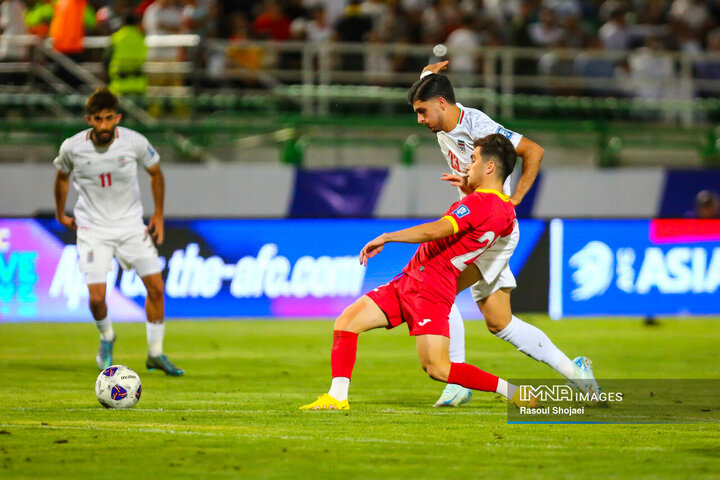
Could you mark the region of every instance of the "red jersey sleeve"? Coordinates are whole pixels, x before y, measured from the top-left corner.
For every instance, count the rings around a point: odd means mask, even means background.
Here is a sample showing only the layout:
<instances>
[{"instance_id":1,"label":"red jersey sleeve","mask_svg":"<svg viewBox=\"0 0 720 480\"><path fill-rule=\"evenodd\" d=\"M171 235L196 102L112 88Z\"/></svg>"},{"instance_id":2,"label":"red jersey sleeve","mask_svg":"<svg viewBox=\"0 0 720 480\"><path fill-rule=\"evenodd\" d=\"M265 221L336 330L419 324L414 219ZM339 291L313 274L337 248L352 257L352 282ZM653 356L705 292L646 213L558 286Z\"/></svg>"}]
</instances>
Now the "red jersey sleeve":
<instances>
[{"instance_id":1,"label":"red jersey sleeve","mask_svg":"<svg viewBox=\"0 0 720 480\"><path fill-rule=\"evenodd\" d=\"M459 202L453 205L449 211L442 218L449 220L453 226L453 230L455 234L468 231L478 227L488 218L488 209L481 197L474 195L468 195Z\"/></svg>"}]
</instances>

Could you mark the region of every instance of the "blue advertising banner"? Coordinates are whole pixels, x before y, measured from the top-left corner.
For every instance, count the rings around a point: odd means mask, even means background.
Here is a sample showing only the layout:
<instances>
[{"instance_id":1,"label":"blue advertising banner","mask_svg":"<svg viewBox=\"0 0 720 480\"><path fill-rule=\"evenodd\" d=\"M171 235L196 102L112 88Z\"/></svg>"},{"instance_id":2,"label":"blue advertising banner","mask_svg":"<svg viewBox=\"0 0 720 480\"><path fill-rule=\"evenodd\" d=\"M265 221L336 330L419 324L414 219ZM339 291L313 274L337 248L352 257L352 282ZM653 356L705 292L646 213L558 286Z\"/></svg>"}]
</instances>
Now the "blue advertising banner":
<instances>
[{"instance_id":1,"label":"blue advertising banner","mask_svg":"<svg viewBox=\"0 0 720 480\"><path fill-rule=\"evenodd\" d=\"M720 313L720 220L556 220L550 223L550 263L551 277L549 307L551 317L557 319L566 316L617 315L708 315Z\"/></svg>"},{"instance_id":2,"label":"blue advertising banner","mask_svg":"<svg viewBox=\"0 0 720 480\"><path fill-rule=\"evenodd\" d=\"M418 246L407 244L390 244L364 268L359 264L358 253L365 243L381 233L417 225L422 220L352 220L314 219L310 220L170 220L166 222L166 241L159 249L166 286L166 317L289 317L312 318L335 317L348 305L364 293L389 281L400 273ZM0 321L74 321L91 319L87 304L87 289L79 269L73 234L52 220L22 219L0 219ZM132 272L122 272L116 264L108 276L108 301L110 314L115 321L142 321L145 290L140 279ZM511 267L517 275L545 229L545 221L521 220L521 240L511 261ZM464 291L457 301L462 313L469 318L478 318L480 314L469 293Z\"/></svg>"}]
</instances>

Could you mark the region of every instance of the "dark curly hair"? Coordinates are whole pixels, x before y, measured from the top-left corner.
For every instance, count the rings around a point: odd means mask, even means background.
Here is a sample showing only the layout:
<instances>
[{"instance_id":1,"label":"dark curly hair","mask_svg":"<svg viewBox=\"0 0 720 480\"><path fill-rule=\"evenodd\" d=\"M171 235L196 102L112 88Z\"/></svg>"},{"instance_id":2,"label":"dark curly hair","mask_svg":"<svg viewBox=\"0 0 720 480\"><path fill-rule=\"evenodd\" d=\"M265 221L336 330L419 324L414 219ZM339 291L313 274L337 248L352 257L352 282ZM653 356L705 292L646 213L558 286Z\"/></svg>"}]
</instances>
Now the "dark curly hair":
<instances>
[{"instance_id":1,"label":"dark curly hair","mask_svg":"<svg viewBox=\"0 0 720 480\"><path fill-rule=\"evenodd\" d=\"M481 147L481 156L485 159L492 157L500 168L501 177L503 182L513 172L517 158L517 153L512 143L506 136L496 133L474 140L474 147Z\"/></svg>"},{"instance_id":2,"label":"dark curly hair","mask_svg":"<svg viewBox=\"0 0 720 480\"><path fill-rule=\"evenodd\" d=\"M107 87L99 87L94 92L87 100L85 106L85 110L88 115L93 115L107 109L116 111L117 112L119 104L118 98L113 94L110 91Z\"/></svg>"}]
</instances>

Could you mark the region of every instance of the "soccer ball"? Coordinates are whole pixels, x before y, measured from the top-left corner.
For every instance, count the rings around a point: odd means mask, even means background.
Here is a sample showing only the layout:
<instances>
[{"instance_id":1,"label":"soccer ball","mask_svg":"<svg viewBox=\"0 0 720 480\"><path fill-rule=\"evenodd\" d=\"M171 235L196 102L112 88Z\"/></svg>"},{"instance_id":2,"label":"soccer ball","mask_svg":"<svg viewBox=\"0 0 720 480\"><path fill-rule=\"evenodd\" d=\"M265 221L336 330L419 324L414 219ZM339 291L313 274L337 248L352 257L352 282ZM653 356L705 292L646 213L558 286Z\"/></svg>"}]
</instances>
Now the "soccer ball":
<instances>
[{"instance_id":1,"label":"soccer ball","mask_svg":"<svg viewBox=\"0 0 720 480\"><path fill-rule=\"evenodd\" d=\"M141 395L141 382L139 376L131 369L122 365L113 365L102 371L97 378L95 386L96 395L100 403L107 408L131 408L137 403Z\"/></svg>"}]
</instances>

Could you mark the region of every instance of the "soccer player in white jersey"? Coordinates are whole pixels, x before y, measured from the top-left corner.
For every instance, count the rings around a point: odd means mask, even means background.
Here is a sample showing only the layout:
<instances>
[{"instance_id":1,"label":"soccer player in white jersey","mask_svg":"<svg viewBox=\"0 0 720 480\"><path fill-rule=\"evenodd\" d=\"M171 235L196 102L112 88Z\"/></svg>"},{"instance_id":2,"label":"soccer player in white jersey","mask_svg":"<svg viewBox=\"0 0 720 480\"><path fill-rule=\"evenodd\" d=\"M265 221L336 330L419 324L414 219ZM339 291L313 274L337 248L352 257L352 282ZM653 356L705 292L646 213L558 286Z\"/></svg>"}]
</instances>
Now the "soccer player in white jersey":
<instances>
[{"instance_id":1,"label":"soccer player in white jersey","mask_svg":"<svg viewBox=\"0 0 720 480\"><path fill-rule=\"evenodd\" d=\"M515 179L509 177L504 185L504 193L511 196L513 204L518 205L533 185L545 151L536 143L500 125L480 110L465 107L455 101L454 89L448 77L439 73L449 62L444 61L425 67L420 79L408 90L408 100L417 115L417 121L436 133L440 148L452 172L443 175L442 179L458 187L461 198L473 191L467 185L467 170L472 152L473 139L497 133L504 135L511 141L519 156L523 159L522 172L514 192L510 189ZM518 350L539 361L544 362L584 390L600 389L593 377L591 361L582 355L571 360L539 329L512 315L509 292L518 285L507 263L519 239L519 229L516 227L510 240L504 245L498 244L493 247L496 251L495 255L488 255L489 251L475 261L481 273L489 266L489 261L505 263L501 274L491 283L481 280L470 287L472 294L485 319L488 329L498 337L514 345ZM453 305L450 315L450 357L453 362L465 362L464 325L457 306ZM457 406L471 401L471 391L459 385L448 384L434 406Z\"/></svg>"},{"instance_id":2,"label":"soccer player in white jersey","mask_svg":"<svg viewBox=\"0 0 720 480\"><path fill-rule=\"evenodd\" d=\"M159 165L159 155L144 136L132 130L117 126L122 116L118 112L118 99L106 88L98 88L88 99L86 105L86 120L91 127L65 140L54 163L57 169L54 188L57 220L66 227L77 231L77 247L81 271L85 274L89 292L89 306L100 334L100 347L96 358L98 369L103 370L112 364L113 346L116 339L105 301L107 273L112 269L113 255L125 270L134 268L147 290L146 302L148 351L146 366L149 370L158 369L172 376L183 375L184 371L178 368L163 354L164 322L164 287L158 255L151 236L161 245L164 234L163 213L164 191L164 178ZM137 175L138 167L143 167L150 176L155 209L147 227L143 223L143 212ZM71 176L79 197L74 208L74 217L65 215L65 205Z\"/></svg>"}]
</instances>

